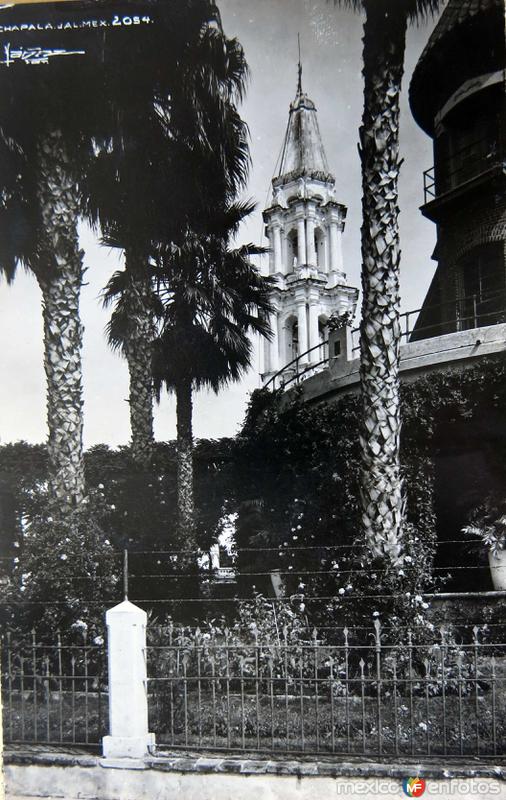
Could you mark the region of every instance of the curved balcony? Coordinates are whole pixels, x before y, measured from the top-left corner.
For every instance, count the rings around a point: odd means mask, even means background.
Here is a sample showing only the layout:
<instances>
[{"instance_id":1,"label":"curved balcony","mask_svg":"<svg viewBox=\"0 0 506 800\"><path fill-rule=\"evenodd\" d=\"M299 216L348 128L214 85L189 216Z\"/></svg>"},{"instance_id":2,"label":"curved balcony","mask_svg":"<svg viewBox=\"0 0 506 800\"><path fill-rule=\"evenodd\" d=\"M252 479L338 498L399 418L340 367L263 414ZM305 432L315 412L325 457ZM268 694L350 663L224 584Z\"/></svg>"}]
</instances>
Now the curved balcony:
<instances>
[{"instance_id":1,"label":"curved balcony","mask_svg":"<svg viewBox=\"0 0 506 800\"><path fill-rule=\"evenodd\" d=\"M475 294L447 303L415 309L400 315L401 331L401 371L419 370L455 361L506 350L506 291L491 293L483 298ZM334 389L340 381L343 387L358 383L360 344L360 328L343 328L332 333L327 340L299 355L272 376L265 384L264 388L285 390L315 378L314 384L323 384L327 379L335 384Z\"/></svg>"},{"instance_id":2,"label":"curved balcony","mask_svg":"<svg viewBox=\"0 0 506 800\"><path fill-rule=\"evenodd\" d=\"M423 213L432 220L440 205L448 202L456 195L460 196L464 192L473 191L491 178L503 174L505 165L505 145L496 140L488 138L481 138L456 151L446 158L438 158L436 165L423 172L424 186L424 202Z\"/></svg>"}]
</instances>

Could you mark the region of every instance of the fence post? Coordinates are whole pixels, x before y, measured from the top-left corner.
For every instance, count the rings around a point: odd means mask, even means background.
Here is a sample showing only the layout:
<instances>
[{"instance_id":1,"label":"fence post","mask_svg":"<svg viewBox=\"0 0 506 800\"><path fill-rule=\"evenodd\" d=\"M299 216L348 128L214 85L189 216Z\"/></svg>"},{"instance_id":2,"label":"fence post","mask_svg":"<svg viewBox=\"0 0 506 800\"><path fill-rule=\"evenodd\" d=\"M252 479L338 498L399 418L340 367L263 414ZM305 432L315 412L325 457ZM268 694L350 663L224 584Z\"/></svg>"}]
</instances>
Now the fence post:
<instances>
[{"instance_id":1,"label":"fence post","mask_svg":"<svg viewBox=\"0 0 506 800\"><path fill-rule=\"evenodd\" d=\"M109 735L103 738L103 754L105 759L141 759L149 754L149 748L155 745L154 734L148 732L147 676L146 671L146 630L147 614L141 609L126 600L105 613L108 633L109 705Z\"/></svg>"}]
</instances>

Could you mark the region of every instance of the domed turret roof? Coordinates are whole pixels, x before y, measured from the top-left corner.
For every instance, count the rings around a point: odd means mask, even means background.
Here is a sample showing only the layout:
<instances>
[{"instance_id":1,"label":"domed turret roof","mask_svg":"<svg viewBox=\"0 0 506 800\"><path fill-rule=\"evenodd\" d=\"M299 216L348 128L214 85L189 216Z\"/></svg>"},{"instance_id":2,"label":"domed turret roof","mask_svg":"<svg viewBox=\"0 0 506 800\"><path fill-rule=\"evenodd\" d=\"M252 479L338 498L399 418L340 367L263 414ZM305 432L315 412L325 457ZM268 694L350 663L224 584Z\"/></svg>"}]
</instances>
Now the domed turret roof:
<instances>
[{"instance_id":1,"label":"domed turret roof","mask_svg":"<svg viewBox=\"0 0 506 800\"><path fill-rule=\"evenodd\" d=\"M503 0L449 0L448 4L433 32L426 47L423 52L420 60L422 61L445 35L470 19L474 16L497 6L505 8Z\"/></svg>"},{"instance_id":2,"label":"domed turret roof","mask_svg":"<svg viewBox=\"0 0 506 800\"><path fill-rule=\"evenodd\" d=\"M505 38L504 22L505 0L449 0L415 68L410 87L410 103L413 114L419 125L432 136L434 116L444 103L465 81L480 75L504 68Z\"/></svg>"}]
</instances>

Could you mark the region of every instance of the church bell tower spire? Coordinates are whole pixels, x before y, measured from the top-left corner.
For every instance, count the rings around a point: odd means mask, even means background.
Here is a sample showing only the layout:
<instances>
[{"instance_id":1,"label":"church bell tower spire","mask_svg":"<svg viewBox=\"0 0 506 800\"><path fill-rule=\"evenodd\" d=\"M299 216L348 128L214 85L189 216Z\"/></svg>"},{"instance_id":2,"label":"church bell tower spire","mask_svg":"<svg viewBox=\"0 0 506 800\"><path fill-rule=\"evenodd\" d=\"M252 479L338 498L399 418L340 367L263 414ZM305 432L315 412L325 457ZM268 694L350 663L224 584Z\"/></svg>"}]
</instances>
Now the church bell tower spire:
<instances>
[{"instance_id":1,"label":"church bell tower spire","mask_svg":"<svg viewBox=\"0 0 506 800\"><path fill-rule=\"evenodd\" d=\"M299 359L298 365L310 368L323 360L324 342L327 337L327 322L332 314L354 313L359 291L347 285L342 256L341 241L347 210L345 206L336 200L334 176L330 172L318 122L316 106L302 89L302 67L299 36L299 52L297 93L289 108L289 115L278 172L272 181L272 200L264 212L265 232L270 244L269 274L276 278L277 284L272 293L271 300L275 310L271 320L273 339L265 343L262 379L266 382L275 373L295 358Z\"/></svg>"}]
</instances>

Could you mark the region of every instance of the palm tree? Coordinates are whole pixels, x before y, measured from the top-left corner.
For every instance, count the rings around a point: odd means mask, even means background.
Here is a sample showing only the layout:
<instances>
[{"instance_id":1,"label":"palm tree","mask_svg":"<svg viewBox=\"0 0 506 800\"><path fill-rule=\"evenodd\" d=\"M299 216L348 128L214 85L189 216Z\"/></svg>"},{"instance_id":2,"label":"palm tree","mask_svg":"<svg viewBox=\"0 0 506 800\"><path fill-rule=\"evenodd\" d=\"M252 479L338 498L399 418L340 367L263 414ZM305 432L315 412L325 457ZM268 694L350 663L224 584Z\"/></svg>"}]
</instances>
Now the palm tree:
<instances>
[{"instance_id":1,"label":"palm tree","mask_svg":"<svg viewBox=\"0 0 506 800\"><path fill-rule=\"evenodd\" d=\"M86 178L87 216L95 228L102 230L102 243L125 251L125 269L114 273L104 292L104 305L117 302L107 328L108 340L113 349L119 349L127 360L130 381L129 396L132 460L143 470L151 463L154 438L153 427L153 395L151 361L152 342L155 336L156 296L152 286L152 273L149 268L149 260L156 223L160 226L163 213L167 227L171 227L177 205L175 195L178 187L177 170L172 168L170 143L162 128L153 117L154 108L147 107L143 116L142 131L135 132L136 120L124 114L118 147L102 149L96 156Z\"/></svg>"},{"instance_id":2,"label":"palm tree","mask_svg":"<svg viewBox=\"0 0 506 800\"><path fill-rule=\"evenodd\" d=\"M230 238L236 232L241 221L254 209L248 203L231 205L221 216L216 212L207 233L188 232L184 245L164 254L161 261L161 281L160 296L164 309L161 333L156 342L154 364L155 390L159 400L162 387L175 392L177 408L177 473L179 529L186 542L195 547L195 524L193 482L193 449L192 406L193 390L210 387L216 393L229 382L239 380L250 365L252 346L249 334L255 332L265 336L271 335L267 319L272 310L269 300L272 283L271 279L261 277L249 258L265 251L251 243L235 249L229 249Z\"/></svg>"},{"instance_id":3,"label":"palm tree","mask_svg":"<svg viewBox=\"0 0 506 800\"><path fill-rule=\"evenodd\" d=\"M246 178L249 159L246 127L237 112L234 102L242 96L248 72L242 49L237 40L225 38L217 9L205 1L189 9L185 32L177 31L187 43L171 83L165 82L166 96L160 97L154 107L146 109L142 133L138 129L138 112L123 111L116 147L105 141L88 179L89 216L95 225L100 225L105 243L125 251L125 269L113 276L105 290L105 304L116 304L108 329L108 339L113 348L120 349L127 359L130 378L131 453L135 462L144 469L151 462L153 439L153 394L151 364L157 302L149 266L150 257L158 250L160 241L180 243L190 217L209 216L213 208L235 194Z\"/></svg>"},{"instance_id":4,"label":"palm tree","mask_svg":"<svg viewBox=\"0 0 506 800\"><path fill-rule=\"evenodd\" d=\"M78 246L77 221L80 213L89 213L89 205L84 202L84 180L98 150L114 150L123 133L122 112L150 109L150 118L156 114L160 128L166 128L166 114L175 119L189 141L195 133L193 118L203 113L198 102L200 89L194 89L182 67L187 49L187 34L199 43L192 53L194 73L200 75L201 92L212 91L225 102L240 72L242 51L229 42L225 48L219 28L219 17L212 0L190 0L172 5L157 0L149 4L149 12L157 22L142 29L121 28L99 33L86 58L53 59L43 66L19 64L0 67L0 85L3 99L0 109L0 138L2 157L0 180L0 269L12 281L18 263L31 270L39 282L43 300L48 433L50 468L50 492L63 514L78 505L84 496L82 445L81 324L79 318L79 295L83 274L82 253ZM2 8L2 22L33 21L34 7ZM167 109L166 100L179 86L184 88L187 105L177 104ZM209 72L209 52L229 71ZM66 43L70 49L85 34L66 31ZM137 131L143 129L139 112L135 121ZM44 34L54 43L55 32Z\"/></svg>"},{"instance_id":5,"label":"palm tree","mask_svg":"<svg viewBox=\"0 0 506 800\"><path fill-rule=\"evenodd\" d=\"M81 503L84 495L82 388L81 363L82 327L79 316L79 300L83 274L83 254L79 247L77 224L83 208L83 179L94 156L94 143L97 136L110 139L120 108L131 100L137 63L131 59L125 61L124 70L115 76L114 57L132 44L132 34L127 31L100 35L99 52L81 59L78 52L68 59L53 59L42 65L18 63L0 66L0 86L2 97L0 109L0 138L2 154L2 172L0 180L0 270L12 281L19 263L35 275L41 290L44 326L44 362L47 384L47 411L50 496L58 513L64 517ZM2 23L29 21L44 11L19 6L1 9ZM153 94L155 83L154 73L151 68L141 90ZM143 56L150 54L148 34L136 37ZM71 31L65 40L70 51L82 35ZM47 34L49 47L55 43L53 32Z\"/></svg>"},{"instance_id":6,"label":"palm tree","mask_svg":"<svg viewBox=\"0 0 506 800\"><path fill-rule=\"evenodd\" d=\"M50 495L63 515L77 506L84 498L84 474L82 454L82 403L81 358L82 330L79 315L79 298L83 275L83 254L78 245L79 194L76 188L79 172L88 163L91 153L90 138L75 129L76 119L65 122L60 104L35 81L20 79L16 87L2 73L2 93L11 98L10 109L0 118L3 170L0 209L1 220L0 269L12 281L18 262L32 271L41 289L44 327L44 362L47 384L48 449L50 473Z\"/></svg>"},{"instance_id":7,"label":"palm tree","mask_svg":"<svg viewBox=\"0 0 506 800\"><path fill-rule=\"evenodd\" d=\"M117 272L110 279L104 292L104 306L110 306L116 297L116 304L107 327L107 335L110 346L123 354L127 362L129 377L129 400L131 439L130 451L133 462L142 469L147 469L152 461L154 439L153 410L152 348L156 333L156 322L158 302L157 296L152 287L152 278L146 257L137 250L128 248L125 252L125 269Z\"/></svg>"},{"instance_id":8,"label":"palm tree","mask_svg":"<svg viewBox=\"0 0 506 800\"><path fill-rule=\"evenodd\" d=\"M441 0L334 0L365 13L363 44L364 107L360 138L360 153L362 169L362 284L361 361L362 419L360 435L361 451L361 498L363 531L372 555L394 566L402 563L403 541L404 495L399 453L400 435L399 358L400 351L399 292L400 248L398 218L398 181L401 162L399 155L399 101L403 74L407 24L437 11Z\"/></svg>"}]
</instances>

